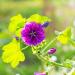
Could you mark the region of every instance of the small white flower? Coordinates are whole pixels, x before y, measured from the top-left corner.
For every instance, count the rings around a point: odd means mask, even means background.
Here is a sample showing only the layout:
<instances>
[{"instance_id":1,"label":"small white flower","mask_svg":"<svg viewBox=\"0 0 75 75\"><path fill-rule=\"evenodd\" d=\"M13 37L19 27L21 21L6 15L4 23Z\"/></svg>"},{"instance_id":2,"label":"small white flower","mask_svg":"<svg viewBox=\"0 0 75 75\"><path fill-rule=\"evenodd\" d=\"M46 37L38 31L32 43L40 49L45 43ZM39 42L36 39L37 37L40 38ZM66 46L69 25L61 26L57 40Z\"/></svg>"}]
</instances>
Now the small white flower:
<instances>
[{"instance_id":1,"label":"small white flower","mask_svg":"<svg viewBox=\"0 0 75 75\"><path fill-rule=\"evenodd\" d=\"M20 75L18 72L16 75Z\"/></svg>"},{"instance_id":2,"label":"small white flower","mask_svg":"<svg viewBox=\"0 0 75 75\"><path fill-rule=\"evenodd\" d=\"M50 59L50 61L54 62L57 61L57 57L56 56L52 56Z\"/></svg>"}]
</instances>

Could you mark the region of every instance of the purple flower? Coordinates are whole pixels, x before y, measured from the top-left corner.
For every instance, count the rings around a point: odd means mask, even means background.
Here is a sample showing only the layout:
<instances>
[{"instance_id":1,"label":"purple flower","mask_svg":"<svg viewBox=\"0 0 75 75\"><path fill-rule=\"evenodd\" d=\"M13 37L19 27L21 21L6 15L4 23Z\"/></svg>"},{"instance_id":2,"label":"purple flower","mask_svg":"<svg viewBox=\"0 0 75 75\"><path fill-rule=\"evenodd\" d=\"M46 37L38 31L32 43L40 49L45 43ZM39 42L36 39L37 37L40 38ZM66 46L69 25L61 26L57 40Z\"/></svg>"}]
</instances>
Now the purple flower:
<instances>
[{"instance_id":1,"label":"purple flower","mask_svg":"<svg viewBox=\"0 0 75 75\"><path fill-rule=\"evenodd\" d=\"M48 50L48 54L53 54L57 51L56 50L55 48L50 48L52 49Z\"/></svg>"},{"instance_id":2,"label":"purple flower","mask_svg":"<svg viewBox=\"0 0 75 75\"><path fill-rule=\"evenodd\" d=\"M46 73L35 72L34 75L46 75Z\"/></svg>"},{"instance_id":3,"label":"purple flower","mask_svg":"<svg viewBox=\"0 0 75 75\"><path fill-rule=\"evenodd\" d=\"M42 42L45 38L44 30L43 29L41 25L42 24L39 24L35 22L30 22L26 23L26 24L21 33L22 37L22 39L25 43L25 44L30 46L33 45L35 46Z\"/></svg>"}]
</instances>

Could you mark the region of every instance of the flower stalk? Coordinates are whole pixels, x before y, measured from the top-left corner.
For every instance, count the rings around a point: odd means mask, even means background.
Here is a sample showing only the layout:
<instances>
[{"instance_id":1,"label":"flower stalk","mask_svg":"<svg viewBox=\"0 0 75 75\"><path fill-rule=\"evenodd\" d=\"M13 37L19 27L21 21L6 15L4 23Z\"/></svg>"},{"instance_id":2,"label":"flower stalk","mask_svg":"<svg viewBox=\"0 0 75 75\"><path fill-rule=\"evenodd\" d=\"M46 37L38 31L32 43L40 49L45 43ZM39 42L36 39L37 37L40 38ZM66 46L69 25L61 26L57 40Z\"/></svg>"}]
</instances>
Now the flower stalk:
<instances>
[{"instance_id":1,"label":"flower stalk","mask_svg":"<svg viewBox=\"0 0 75 75\"><path fill-rule=\"evenodd\" d=\"M28 48L30 46L27 46L23 48L20 50L24 50Z\"/></svg>"}]
</instances>

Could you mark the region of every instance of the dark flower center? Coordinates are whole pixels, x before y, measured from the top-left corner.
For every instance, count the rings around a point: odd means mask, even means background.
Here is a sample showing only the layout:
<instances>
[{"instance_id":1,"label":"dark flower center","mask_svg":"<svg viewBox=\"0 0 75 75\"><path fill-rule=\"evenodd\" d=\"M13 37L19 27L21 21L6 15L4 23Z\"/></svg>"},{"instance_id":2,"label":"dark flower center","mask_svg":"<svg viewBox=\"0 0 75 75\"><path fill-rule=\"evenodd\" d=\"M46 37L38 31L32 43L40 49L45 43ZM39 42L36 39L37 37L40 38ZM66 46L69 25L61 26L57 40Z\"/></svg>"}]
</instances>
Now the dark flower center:
<instances>
[{"instance_id":1,"label":"dark flower center","mask_svg":"<svg viewBox=\"0 0 75 75\"><path fill-rule=\"evenodd\" d=\"M31 37L35 37L36 36L36 32L35 31L31 31L30 34Z\"/></svg>"}]
</instances>

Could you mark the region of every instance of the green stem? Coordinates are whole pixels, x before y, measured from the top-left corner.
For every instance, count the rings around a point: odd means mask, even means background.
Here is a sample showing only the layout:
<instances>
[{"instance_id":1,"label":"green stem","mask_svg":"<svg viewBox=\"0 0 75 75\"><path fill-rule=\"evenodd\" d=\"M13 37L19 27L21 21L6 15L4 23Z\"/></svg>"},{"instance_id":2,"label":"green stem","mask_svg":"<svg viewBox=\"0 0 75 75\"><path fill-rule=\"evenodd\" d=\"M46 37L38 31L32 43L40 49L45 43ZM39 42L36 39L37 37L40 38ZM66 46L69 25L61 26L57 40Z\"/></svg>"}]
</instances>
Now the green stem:
<instances>
[{"instance_id":1,"label":"green stem","mask_svg":"<svg viewBox=\"0 0 75 75\"><path fill-rule=\"evenodd\" d=\"M45 53L44 52L55 40L56 42L57 37L55 38L51 41L51 42L46 45L48 46L44 46L46 47L41 51L41 53Z\"/></svg>"},{"instance_id":2,"label":"green stem","mask_svg":"<svg viewBox=\"0 0 75 75\"><path fill-rule=\"evenodd\" d=\"M63 31L55 38L49 43L47 45L41 52L42 54L54 41L56 41L57 37L65 32L66 29Z\"/></svg>"},{"instance_id":3,"label":"green stem","mask_svg":"<svg viewBox=\"0 0 75 75\"><path fill-rule=\"evenodd\" d=\"M30 46L27 46L23 48L20 50L24 50L28 48Z\"/></svg>"},{"instance_id":4,"label":"green stem","mask_svg":"<svg viewBox=\"0 0 75 75\"><path fill-rule=\"evenodd\" d=\"M41 55L38 57L43 60L45 60L43 61L49 64L47 65L59 66L68 68L72 68L70 67L68 67L63 64L62 64L55 62L49 61L48 57L46 58Z\"/></svg>"},{"instance_id":5,"label":"green stem","mask_svg":"<svg viewBox=\"0 0 75 75\"><path fill-rule=\"evenodd\" d=\"M53 65L58 66L65 67L63 65L55 62L48 62Z\"/></svg>"},{"instance_id":6,"label":"green stem","mask_svg":"<svg viewBox=\"0 0 75 75\"><path fill-rule=\"evenodd\" d=\"M44 58L43 60L40 56L41 55L35 54L38 58L40 60L43 62L44 62Z\"/></svg>"},{"instance_id":7,"label":"green stem","mask_svg":"<svg viewBox=\"0 0 75 75\"><path fill-rule=\"evenodd\" d=\"M48 75L48 72L46 72L46 75Z\"/></svg>"}]
</instances>

